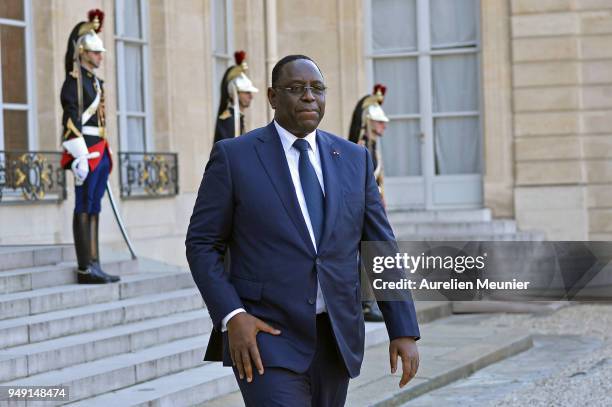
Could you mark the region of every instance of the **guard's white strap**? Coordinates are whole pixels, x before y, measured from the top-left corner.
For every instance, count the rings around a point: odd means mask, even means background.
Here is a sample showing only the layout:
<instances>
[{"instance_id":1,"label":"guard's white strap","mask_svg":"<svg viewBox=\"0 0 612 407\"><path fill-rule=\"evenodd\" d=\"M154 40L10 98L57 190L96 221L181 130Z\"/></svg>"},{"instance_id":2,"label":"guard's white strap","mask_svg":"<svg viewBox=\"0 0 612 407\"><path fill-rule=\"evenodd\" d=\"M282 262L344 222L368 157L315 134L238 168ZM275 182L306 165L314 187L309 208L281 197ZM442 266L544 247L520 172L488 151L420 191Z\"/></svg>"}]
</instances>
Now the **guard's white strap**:
<instances>
[{"instance_id":1,"label":"guard's white strap","mask_svg":"<svg viewBox=\"0 0 612 407\"><path fill-rule=\"evenodd\" d=\"M101 88L98 79L94 75L94 79L96 86L95 85L96 92L96 96L90 106L85 109L82 115L82 120L81 122L83 125L88 122L91 117L95 114L99 105L101 98Z\"/></svg>"},{"instance_id":2,"label":"guard's white strap","mask_svg":"<svg viewBox=\"0 0 612 407\"><path fill-rule=\"evenodd\" d=\"M95 126L83 126L82 129L82 134L87 135L96 136L100 136L100 128Z\"/></svg>"},{"instance_id":3,"label":"guard's white strap","mask_svg":"<svg viewBox=\"0 0 612 407\"><path fill-rule=\"evenodd\" d=\"M377 162L377 166L374 171L374 175L375 179L379 179L377 178L382 174L383 168L382 156L380 152L380 148L377 148L376 153Z\"/></svg>"},{"instance_id":4,"label":"guard's white strap","mask_svg":"<svg viewBox=\"0 0 612 407\"><path fill-rule=\"evenodd\" d=\"M96 151L93 152L76 158L75 158L72 165L72 166L74 170L74 167L78 166L81 161L86 160L97 158L100 156L100 153Z\"/></svg>"},{"instance_id":5,"label":"guard's white strap","mask_svg":"<svg viewBox=\"0 0 612 407\"><path fill-rule=\"evenodd\" d=\"M232 86L233 90L233 103L234 125L234 137L237 137L241 135L240 120L240 114L239 105L238 92L236 86Z\"/></svg>"}]
</instances>

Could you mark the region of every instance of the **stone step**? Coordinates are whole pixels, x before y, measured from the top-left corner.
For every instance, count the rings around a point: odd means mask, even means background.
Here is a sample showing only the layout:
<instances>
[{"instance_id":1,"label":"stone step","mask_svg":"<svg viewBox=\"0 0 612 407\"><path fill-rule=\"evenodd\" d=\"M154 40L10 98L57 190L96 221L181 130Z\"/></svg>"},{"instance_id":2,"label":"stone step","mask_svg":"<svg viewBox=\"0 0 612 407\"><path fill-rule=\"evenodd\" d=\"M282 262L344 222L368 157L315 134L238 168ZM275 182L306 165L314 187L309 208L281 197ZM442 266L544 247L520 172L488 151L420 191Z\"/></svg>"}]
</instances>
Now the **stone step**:
<instances>
[{"instance_id":1,"label":"stone step","mask_svg":"<svg viewBox=\"0 0 612 407\"><path fill-rule=\"evenodd\" d=\"M70 251L74 252L74 246L70 245L29 245L27 246L4 246L0 247L0 271L15 269L41 266L53 264L74 259L74 254L71 254Z\"/></svg>"},{"instance_id":2,"label":"stone step","mask_svg":"<svg viewBox=\"0 0 612 407\"><path fill-rule=\"evenodd\" d=\"M56 245L6 245L0 246L0 272L2 271L50 265L65 262L76 262L76 257L74 245L70 244L58 244ZM105 245L101 245L100 249L101 259L103 262L118 258L131 258L129 252L125 250L118 251Z\"/></svg>"},{"instance_id":3,"label":"stone step","mask_svg":"<svg viewBox=\"0 0 612 407\"><path fill-rule=\"evenodd\" d=\"M406 223L402 222L393 224L394 231L399 235L409 235L430 236L443 235L448 236L463 235L512 234L517 232L516 223L514 220L494 220L487 222L448 222Z\"/></svg>"},{"instance_id":4,"label":"stone step","mask_svg":"<svg viewBox=\"0 0 612 407\"><path fill-rule=\"evenodd\" d=\"M68 406L79 407L107 407L111 405L124 407L131 406L145 407L150 406L191 406L205 402L221 395L236 391L237 385L231 370L220 363L209 363L202 366L165 376L120 390L103 394L99 396L68 404Z\"/></svg>"},{"instance_id":5,"label":"stone step","mask_svg":"<svg viewBox=\"0 0 612 407\"><path fill-rule=\"evenodd\" d=\"M204 402L229 393L237 392L238 388L231 369L224 367L219 363L211 363L169 376L157 379L121 390L101 395L69 405L82 406L104 406L110 403L124 406L173 405L191 405ZM388 340L384 323L366 323L366 346L372 346Z\"/></svg>"},{"instance_id":6,"label":"stone step","mask_svg":"<svg viewBox=\"0 0 612 407\"><path fill-rule=\"evenodd\" d=\"M193 279L190 273L183 271L162 272L154 271L125 275L120 282L111 284L93 285L70 284L8 294L0 295L0 320L20 317L95 304L162 292L171 291L184 288L194 287Z\"/></svg>"},{"instance_id":7,"label":"stone step","mask_svg":"<svg viewBox=\"0 0 612 407\"><path fill-rule=\"evenodd\" d=\"M205 311L199 309L190 311L85 333L58 338L38 343L24 345L0 350L0 381L8 381L99 359L122 353L135 351L181 338L210 333L211 325L210 319Z\"/></svg>"},{"instance_id":8,"label":"stone step","mask_svg":"<svg viewBox=\"0 0 612 407\"><path fill-rule=\"evenodd\" d=\"M511 301L495 300L489 300L485 299L477 301L452 301L452 312L455 314L467 313L471 314L478 313L495 313L518 314L530 314L536 316L544 316L556 312L561 309L576 303L568 301L544 301L542 300L521 302L516 300L516 296Z\"/></svg>"},{"instance_id":9,"label":"stone step","mask_svg":"<svg viewBox=\"0 0 612 407\"><path fill-rule=\"evenodd\" d=\"M124 389L104 394L69 405L88 407L93 406L105 406L112 404L123 406L155 406L193 405L201 403L206 403L214 398L235 398L238 389L231 369L224 367L219 363L212 363L129 387ZM420 302L416 304L418 318L422 324L441 317L451 315L451 304L447 302ZM366 323L366 347L378 346L389 341L384 323Z\"/></svg>"},{"instance_id":10,"label":"stone step","mask_svg":"<svg viewBox=\"0 0 612 407\"><path fill-rule=\"evenodd\" d=\"M185 370L204 366L207 362L202 361L209 335L205 334L178 340L129 353L125 353L98 360L30 376L26 378L4 383L3 386L30 386L61 385L70 387L70 401L73 402L131 386Z\"/></svg>"},{"instance_id":11,"label":"stone step","mask_svg":"<svg viewBox=\"0 0 612 407\"><path fill-rule=\"evenodd\" d=\"M64 336L76 334L156 317L164 316L180 312L203 308L203 302L199 292L195 287L157 294L153 294L122 300L97 304L0 321L0 349L15 346L44 341Z\"/></svg>"},{"instance_id":12,"label":"stone step","mask_svg":"<svg viewBox=\"0 0 612 407\"><path fill-rule=\"evenodd\" d=\"M487 208L479 209L440 210L390 210L387 214L392 224L405 222L414 223L445 222L486 222L492 219L491 211Z\"/></svg>"},{"instance_id":13,"label":"stone step","mask_svg":"<svg viewBox=\"0 0 612 407\"><path fill-rule=\"evenodd\" d=\"M460 316L452 316L421 325L422 339L418 342L420 357L420 366L416 377L401 390L398 385L401 375L401 364L395 376L390 374L388 347L388 342L366 349L360 376L350 381L346 406L394 406L465 376L485 366L530 348L532 344L531 337L508 329L479 326L473 319ZM199 405L210 407L232 407L245 406L240 395L237 391Z\"/></svg>"},{"instance_id":14,"label":"stone step","mask_svg":"<svg viewBox=\"0 0 612 407\"><path fill-rule=\"evenodd\" d=\"M447 235L443 234L437 235L420 235L397 233L396 237L398 241L542 241L546 238L543 233L531 231L525 232L521 231L514 233L492 234L483 234Z\"/></svg>"},{"instance_id":15,"label":"stone step","mask_svg":"<svg viewBox=\"0 0 612 407\"><path fill-rule=\"evenodd\" d=\"M62 262L54 264L9 270L0 272L0 295L5 294L61 285L77 283L76 266L76 262ZM138 260L126 259L109 261L102 264L104 271L113 275L123 275L136 272L138 269Z\"/></svg>"}]
</instances>

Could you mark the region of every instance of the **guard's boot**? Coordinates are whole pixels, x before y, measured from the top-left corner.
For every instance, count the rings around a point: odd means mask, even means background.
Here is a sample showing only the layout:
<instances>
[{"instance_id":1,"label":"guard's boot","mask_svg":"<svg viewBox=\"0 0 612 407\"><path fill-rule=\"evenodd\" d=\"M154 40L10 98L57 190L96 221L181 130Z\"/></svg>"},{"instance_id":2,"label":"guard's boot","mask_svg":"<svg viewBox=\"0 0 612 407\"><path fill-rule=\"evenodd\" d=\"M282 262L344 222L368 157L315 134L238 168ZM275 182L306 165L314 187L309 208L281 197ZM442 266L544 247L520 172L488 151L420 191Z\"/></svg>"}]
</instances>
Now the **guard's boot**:
<instances>
[{"instance_id":1,"label":"guard's boot","mask_svg":"<svg viewBox=\"0 0 612 407\"><path fill-rule=\"evenodd\" d=\"M383 322L384 320L382 313L377 305L376 301L362 301L362 309L365 321L374 322Z\"/></svg>"},{"instance_id":2,"label":"guard's boot","mask_svg":"<svg viewBox=\"0 0 612 407\"><path fill-rule=\"evenodd\" d=\"M98 242L99 228L99 214L89 214L90 234L90 267L96 270L97 274L104 277L111 282L116 282L120 280L120 276L111 275L104 272L101 267L99 259L99 246Z\"/></svg>"},{"instance_id":3,"label":"guard's boot","mask_svg":"<svg viewBox=\"0 0 612 407\"><path fill-rule=\"evenodd\" d=\"M99 274L96 269L91 266L91 256L90 251L91 247L90 242L90 225L89 214L85 213L75 213L73 219L73 234L78 265L77 276L77 282L80 284L101 284L110 283L111 281L104 276Z\"/></svg>"}]
</instances>

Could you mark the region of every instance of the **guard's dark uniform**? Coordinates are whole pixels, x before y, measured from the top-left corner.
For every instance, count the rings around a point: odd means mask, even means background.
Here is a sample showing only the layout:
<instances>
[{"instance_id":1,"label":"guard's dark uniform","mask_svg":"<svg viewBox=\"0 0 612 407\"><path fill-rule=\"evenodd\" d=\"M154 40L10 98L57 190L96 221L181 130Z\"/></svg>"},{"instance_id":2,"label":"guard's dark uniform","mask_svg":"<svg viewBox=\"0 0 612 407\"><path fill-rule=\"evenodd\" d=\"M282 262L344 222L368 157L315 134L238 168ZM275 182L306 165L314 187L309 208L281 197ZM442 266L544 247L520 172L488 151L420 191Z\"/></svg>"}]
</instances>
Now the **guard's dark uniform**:
<instances>
[{"instance_id":1,"label":"guard's dark uniform","mask_svg":"<svg viewBox=\"0 0 612 407\"><path fill-rule=\"evenodd\" d=\"M257 93L258 89L254 87L251 81L247 76L248 66L246 62L246 53L243 51L237 51L234 55L236 64L228 68L225 72L220 85L220 98L219 107L217 113L214 138L214 142L229 138L233 138L241 135L245 133L245 129L244 114L239 110L238 92ZM235 115L237 111L240 115L239 120L235 120ZM239 122L239 129L236 129L237 122Z\"/></svg>"},{"instance_id":2,"label":"guard's dark uniform","mask_svg":"<svg viewBox=\"0 0 612 407\"><path fill-rule=\"evenodd\" d=\"M380 84L376 84L374 88L373 94L364 96L359 100L354 109L350 126L348 139L353 142L364 146L369 150L374 166L374 175L384 200L384 190L383 185L384 179L381 155L377 142L378 137L372 134L368 121L370 120L387 122L388 120L381 107L386 91L386 87Z\"/></svg>"},{"instance_id":3,"label":"guard's dark uniform","mask_svg":"<svg viewBox=\"0 0 612 407\"><path fill-rule=\"evenodd\" d=\"M62 87L60 97L63 110L62 122L63 126L62 143L64 150L61 162L64 169L72 169L75 175L75 206L73 216L73 234L78 265L77 281L82 284L101 284L119 281L119 277L107 274L102 269L100 264L98 239L100 205L112 167L111 152L106 138L105 125L105 108L103 82L84 66L94 66L96 60L105 49L101 39L97 35L103 25L104 13L97 9L88 12L88 21L78 23L73 29L69 37L65 60L65 80Z\"/></svg>"},{"instance_id":4,"label":"guard's dark uniform","mask_svg":"<svg viewBox=\"0 0 612 407\"><path fill-rule=\"evenodd\" d=\"M228 138L233 138L235 133L234 122L234 118L233 109L228 109L223 113L217 117L215 131L215 135L214 142ZM244 119L244 114L240 113L240 134L245 134Z\"/></svg>"},{"instance_id":5,"label":"guard's dark uniform","mask_svg":"<svg viewBox=\"0 0 612 407\"><path fill-rule=\"evenodd\" d=\"M75 187L75 213L83 213L96 214L100 212L100 203L105 191L107 179L112 169L112 158L109 146L105 136L104 98L103 81L81 66L82 96L84 111L79 117L77 79L73 72L67 73L61 92L61 102L63 109L63 119L62 117L64 141L77 137L83 137L89 152L99 152L99 157L88 159L90 171L83 184ZM61 161L63 168L69 169L74 157L65 150ZM89 117L86 123L81 123L84 116ZM95 107L88 115L87 111L89 107ZM95 106L93 101L98 100Z\"/></svg>"},{"instance_id":6,"label":"guard's dark uniform","mask_svg":"<svg viewBox=\"0 0 612 407\"><path fill-rule=\"evenodd\" d=\"M373 121L380 121L387 122L388 120L381 107L386 89L383 85L377 84L374 88L373 94L362 97L358 102L353 112L348 139L353 142L362 145L369 150L371 158L373 162L374 175L384 202L383 175L382 163L380 151L377 142L379 135L375 135L371 127ZM375 301L366 300L362 302L362 308L365 320L379 322L383 321L383 316Z\"/></svg>"}]
</instances>

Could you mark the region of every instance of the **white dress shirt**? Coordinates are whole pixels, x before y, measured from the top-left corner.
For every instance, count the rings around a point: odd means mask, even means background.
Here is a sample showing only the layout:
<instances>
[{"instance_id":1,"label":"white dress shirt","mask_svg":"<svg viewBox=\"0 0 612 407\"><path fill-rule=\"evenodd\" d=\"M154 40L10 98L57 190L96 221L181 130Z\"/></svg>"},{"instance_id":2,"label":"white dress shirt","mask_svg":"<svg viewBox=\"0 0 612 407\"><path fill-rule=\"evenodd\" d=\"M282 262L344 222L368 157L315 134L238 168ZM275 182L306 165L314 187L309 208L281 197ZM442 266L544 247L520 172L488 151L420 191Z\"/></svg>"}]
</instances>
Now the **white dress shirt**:
<instances>
[{"instance_id":1,"label":"white dress shirt","mask_svg":"<svg viewBox=\"0 0 612 407\"><path fill-rule=\"evenodd\" d=\"M300 151L292 145L298 138L283 128L274 120L274 124L279 135L287 161L288 165L300 208L303 216L315 251L317 251L317 246L301 183L299 175L299 163ZM309 143L310 147L308 154L311 163L314 169L324 194L325 190L321 162L316 141L316 130L303 138ZM325 301L320 287L320 283L317 283L316 314L318 314L326 311ZM222 321L222 331L227 330L227 322L235 315L241 312L247 312L243 309L239 308L228 314Z\"/></svg>"}]
</instances>

